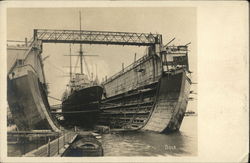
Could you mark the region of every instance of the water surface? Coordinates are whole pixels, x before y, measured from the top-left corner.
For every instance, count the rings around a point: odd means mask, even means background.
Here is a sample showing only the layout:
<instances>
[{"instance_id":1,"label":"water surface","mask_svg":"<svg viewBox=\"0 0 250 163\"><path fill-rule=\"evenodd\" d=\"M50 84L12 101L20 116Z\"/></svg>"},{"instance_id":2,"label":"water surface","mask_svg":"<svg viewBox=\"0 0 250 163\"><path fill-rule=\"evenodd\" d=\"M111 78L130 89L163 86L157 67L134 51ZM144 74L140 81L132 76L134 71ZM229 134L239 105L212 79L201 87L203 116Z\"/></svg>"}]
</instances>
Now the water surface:
<instances>
[{"instance_id":1,"label":"water surface","mask_svg":"<svg viewBox=\"0 0 250 163\"><path fill-rule=\"evenodd\" d=\"M186 156L197 155L197 116L189 116L184 118L180 131L168 134L163 134L152 132L138 131L140 132L126 132L117 134L109 134L103 135L101 140L104 150L104 156L171 156Z\"/></svg>"},{"instance_id":2,"label":"water surface","mask_svg":"<svg viewBox=\"0 0 250 163\"><path fill-rule=\"evenodd\" d=\"M184 118L180 131L168 134L163 134L152 132L145 131L131 132L127 132L112 134L104 134L100 140L102 144L104 151L104 156L190 156L197 155L197 116L188 116ZM28 142L24 144L8 144L8 156L21 156L25 153L32 150L37 148L41 145L46 143L46 140L41 141Z\"/></svg>"}]
</instances>

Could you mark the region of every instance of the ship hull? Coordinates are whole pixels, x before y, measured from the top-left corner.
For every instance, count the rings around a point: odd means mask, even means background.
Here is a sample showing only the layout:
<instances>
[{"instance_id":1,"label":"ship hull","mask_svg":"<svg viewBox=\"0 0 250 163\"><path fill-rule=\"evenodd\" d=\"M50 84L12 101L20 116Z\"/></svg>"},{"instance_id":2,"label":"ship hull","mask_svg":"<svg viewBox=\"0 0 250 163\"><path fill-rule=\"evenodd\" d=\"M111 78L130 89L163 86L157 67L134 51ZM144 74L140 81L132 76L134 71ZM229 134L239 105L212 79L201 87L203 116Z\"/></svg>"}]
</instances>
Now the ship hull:
<instances>
[{"instance_id":1,"label":"ship hull","mask_svg":"<svg viewBox=\"0 0 250 163\"><path fill-rule=\"evenodd\" d=\"M185 113L188 101L188 98L190 91L191 80L187 76L186 70L181 68L170 72L163 72L161 59L156 56L152 56L141 61L139 63L123 74L118 76L111 80L107 81L104 85L106 97L102 100L101 111L102 111L99 117L99 125L108 125L111 129L130 130L143 130L159 132L169 132L179 130ZM138 67L141 69L143 70L138 72Z\"/></svg>"},{"instance_id":2,"label":"ship hull","mask_svg":"<svg viewBox=\"0 0 250 163\"><path fill-rule=\"evenodd\" d=\"M24 66L19 68L19 72L24 71L23 75L13 79L7 78L7 95L8 103L16 125L17 125L18 130L23 131L35 130L42 129L58 131L58 125L57 127L53 118L49 112L49 105L45 91L43 89L43 85L39 80L35 72L30 69L30 66Z\"/></svg>"},{"instance_id":3,"label":"ship hull","mask_svg":"<svg viewBox=\"0 0 250 163\"><path fill-rule=\"evenodd\" d=\"M18 58L14 63L8 65L7 88L7 99L10 110L18 130L21 131L40 130L38 129L48 130L59 131L59 126L58 124L50 113L50 108L49 103L47 97L47 88L45 80L42 61L41 56L41 52L38 47L35 47L31 46L20 49L19 47L11 48L8 47L8 55L16 56L17 54Z\"/></svg>"},{"instance_id":4,"label":"ship hull","mask_svg":"<svg viewBox=\"0 0 250 163\"><path fill-rule=\"evenodd\" d=\"M159 84L158 92L157 94L155 103L152 109L152 112L148 120L142 128L142 130L146 130L160 132L169 132L179 130L180 127L185 114L186 109L188 102L191 81L190 80L186 75L185 71L183 71L176 74L169 74L165 75L160 79Z\"/></svg>"},{"instance_id":5,"label":"ship hull","mask_svg":"<svg viewBox=\"0 0 250 163\"><path fill-rule=\"evenodd\" d=\"M103 88L100 86L91 86L91 87L80 89L82 90L75 91L65 100L63 101L62 106L62 110L65 121L69 124L77 126L87 127L91 127L96 123L98 112L99 114L99 106L103 91Z\"/></svg>"}]
</instances>

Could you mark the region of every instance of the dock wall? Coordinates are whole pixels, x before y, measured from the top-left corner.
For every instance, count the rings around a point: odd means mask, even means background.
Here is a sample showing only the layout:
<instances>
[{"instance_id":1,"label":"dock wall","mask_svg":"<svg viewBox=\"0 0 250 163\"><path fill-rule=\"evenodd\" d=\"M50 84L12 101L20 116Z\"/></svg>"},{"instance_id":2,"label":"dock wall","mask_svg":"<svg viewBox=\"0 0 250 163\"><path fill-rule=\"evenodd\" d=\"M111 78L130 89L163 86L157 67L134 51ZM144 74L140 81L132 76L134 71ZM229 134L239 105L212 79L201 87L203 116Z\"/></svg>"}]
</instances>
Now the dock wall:
<instances>
[{"instance_id":1,"label":"dock wall","mask_svg":"<svg viewBox=\"0 0 250 163\"><path fill-rule=\"evenodd\" d=\"M49 105L47 97L45 84L45 80L41 58L40 51L31 47L27 48L25 52L22 49L20 52L17 50L8 50L8 52L15 52L19 58L10 69L7 80L7 96L9 107L16 125L19 131L41 130L49 130L51 129L56 132L60 131L58 126L52 116L49 112Z\"/></svg>"},{"instance_id":2,"label":"dock wall","mask_svg":"<svg viewBox=\"0 0 250 163\"><path fill-rule=\"evenodd\" d=\"M159 57L154 55L155 56L145 56L136 62L126 68L122 71L110 78L105 82L103 83L105 92L106 92L106 97L110 97L132 90L137 89L137 88L148 84L157 81L160 77L162 72L162 68L161 61Z\"/></svg>"},{"instance_id":3,"label":"dock wall","mask_svg":"<svg viewBox=\"0 0 250 163\"><path fill-rule=\"evenodd\" d=\"M143 130L147 130L159 132L174 130L178 130L179 128L185 112L187 103L188 101L188 97L190 86L190 84L187 79L184 71L183 72L176 75L172 77L173 76L167 76L167 75L161 78L159 91L154 108L153 108L151 116L146 124L142 129Z\"/></svg>"}]
</instances>

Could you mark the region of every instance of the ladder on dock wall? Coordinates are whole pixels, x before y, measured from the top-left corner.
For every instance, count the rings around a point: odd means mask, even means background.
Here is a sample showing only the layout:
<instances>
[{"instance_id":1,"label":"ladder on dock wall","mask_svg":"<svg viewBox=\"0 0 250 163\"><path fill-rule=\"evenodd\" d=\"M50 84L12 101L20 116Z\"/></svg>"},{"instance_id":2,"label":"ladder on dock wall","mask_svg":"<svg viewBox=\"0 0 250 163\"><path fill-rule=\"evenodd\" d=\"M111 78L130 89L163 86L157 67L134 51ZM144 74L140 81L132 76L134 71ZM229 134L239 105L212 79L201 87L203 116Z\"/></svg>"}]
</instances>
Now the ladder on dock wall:
<instances>
[{"instance_id":1,"label":"ladder on dock wall","mask_svg":"<svg viewBox=\"0 0 250 163\"><path fill-rule=\"evenodd\" d=\"M131 127L133 127L133 123L137 116L138 111L139 112L142 100L143 96L142 98L143 94L143 93L139 91L143 89L143 87L142 87L138 90L140 93L138 99L137 98L138 103L136 109L136 113L132 115L134 116L132 117L130 123Z\"/></svg>"}]
</instances>

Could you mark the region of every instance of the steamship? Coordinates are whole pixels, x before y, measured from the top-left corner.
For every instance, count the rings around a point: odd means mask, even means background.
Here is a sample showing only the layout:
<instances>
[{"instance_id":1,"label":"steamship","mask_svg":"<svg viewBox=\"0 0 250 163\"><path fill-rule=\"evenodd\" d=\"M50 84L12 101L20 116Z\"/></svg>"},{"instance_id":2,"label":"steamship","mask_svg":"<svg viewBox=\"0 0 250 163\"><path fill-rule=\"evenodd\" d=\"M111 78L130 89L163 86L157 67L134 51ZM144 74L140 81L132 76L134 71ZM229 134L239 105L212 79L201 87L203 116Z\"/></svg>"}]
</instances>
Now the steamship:
<instances>
[{"instance_id":1,"label":"steamship","mask_svg":"<svg viewBox=\"0 0 250 163\"><path fill-rule=\"evenodd\" d=\"M82 50L82 45L80 45L80 51L79 55L81 63L81 73L76 73L72 75L72 72L70 72L70 81L65 92L64 93L62 99L62 111L65 122L70 125L79 126L87 128L92 128L95 124L97 120L97 115L99 112L99 107L103 92L103 88L98 83L97 75L95 80L91 79L85 74L83 72L83 66L82 61L84 56ZM70 70L71 68L71 63L70 64ZM71 62L71 58L70 61Z\"/></svg>"}]
</instances>

